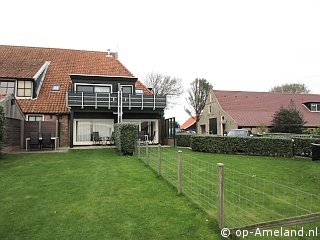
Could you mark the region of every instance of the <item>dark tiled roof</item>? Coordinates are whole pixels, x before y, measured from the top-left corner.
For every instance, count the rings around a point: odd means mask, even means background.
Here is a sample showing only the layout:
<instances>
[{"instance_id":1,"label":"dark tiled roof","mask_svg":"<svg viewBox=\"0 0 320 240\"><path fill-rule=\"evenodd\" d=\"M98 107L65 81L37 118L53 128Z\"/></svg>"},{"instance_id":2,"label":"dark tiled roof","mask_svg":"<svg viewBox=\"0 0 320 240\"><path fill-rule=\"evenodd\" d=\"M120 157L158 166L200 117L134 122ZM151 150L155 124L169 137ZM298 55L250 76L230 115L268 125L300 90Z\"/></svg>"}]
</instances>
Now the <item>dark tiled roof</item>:
<instances>
[{"instance_id":1,"label":"dark tiled roof","mask_svg":"<svg viewBox=\"0 0 320 240\"><path fill-rule=\"evenodd\" d=\"M29 99L19 99L18 102L21 107L23 112L28 113L68 113L69 111L66 105L66 93L70 88L71 82L69 74L97 75L106 76L114 76L133 77L133 74L119 61L112 52L111 57L107 57L107 53L103 52L76 50L31 47L9 46L4 46L0 45L0 77L13 78L32 78L45 62L50 62L45 78L37 98L33 100ZM143 88L145 93L150 94L151 92L138 80L137 85L141 88ZM55 92L51 91L53 84L60 84L60 92Z\"/></svg>"},{"instance_id":2,"label":"dark tiled roof","mask_svg":"<svg viewBox=\"0 0 320 240\"><path fill-rule=\"evenodd\" d=\"M320 112L312 112L308 110L303 103L312 102L320 102L320 95L314 94L289 94L270 92L253 92L231 91L226 91L214 90L214 93L218 100L223 110L224 110L237 122L239 126L258 126L260 125L271 126L273 117L276 111L282 106L286 108L290 105L291 101L295 104L296 108L302 113L306 122L305 126L320 126Z\"/></svg>"}]
</instances>

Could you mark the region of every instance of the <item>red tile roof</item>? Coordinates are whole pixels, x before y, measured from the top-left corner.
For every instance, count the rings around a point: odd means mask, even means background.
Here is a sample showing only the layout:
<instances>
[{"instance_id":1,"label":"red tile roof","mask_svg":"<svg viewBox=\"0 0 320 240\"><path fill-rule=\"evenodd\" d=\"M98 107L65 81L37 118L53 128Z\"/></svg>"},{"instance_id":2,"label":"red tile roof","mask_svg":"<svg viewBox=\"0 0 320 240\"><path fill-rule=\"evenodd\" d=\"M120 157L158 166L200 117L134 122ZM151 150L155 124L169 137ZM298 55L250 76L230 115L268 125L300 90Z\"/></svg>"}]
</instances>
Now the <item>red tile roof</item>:
<instances>
[{"instance_id":1,"label":"red tile roof","mask_svg":"<svg viewBox=\"0 0 320 240\"><path fill-rule=\"evenodd\" d=\"M314 94L289 94L269 92L253 92L231 91L226 91L214 90L214 93L220 104L223 110L227 112L238 124L240 126L246 127L263 125L267 126L271 126L274 113L282 106L286 108L289 106L291 101L293 101L296 107L303 115L306 122L305 126L314 127L320 126L320 112L312 112L302 103L313 102L320 102L320 95Z\"/></svg>"},{"instance_id":2,"label":"red tile roof","mask_svg":"<svg viewBox=\"0 0 320 240\"><path fill-rule=\"evenodd\" d=\"M115 54L111 53L111 57L107 57L107 53L103 52L76 50L31 47L9 46L0 45L0 77L5 78L32 78L46 61L50 62L48 69L37 99L19 99L18 102L24 113L68 113L69 111L66 105L66 93L70 88L71 82L69 74L97 75L106 76L114 76L133 77L133 75L120 61L115 58ZM153 93L149 90L138 80L136 83L137 87L142 88L147 95ZM51 91L53 84L60 84L60 92L55 92Z\"/></svg>"},{"instance_id":3,"label":"red tile roof","mask_svg":"<svg viewBox=\"0 0 320 240\"><path fill-rule=\"evenodd\" d=\"M181 128L179 129L186 129L190 127L195 123L196 123L195 117L191 117L179 127Z\"/></svg>"}]
</instances>

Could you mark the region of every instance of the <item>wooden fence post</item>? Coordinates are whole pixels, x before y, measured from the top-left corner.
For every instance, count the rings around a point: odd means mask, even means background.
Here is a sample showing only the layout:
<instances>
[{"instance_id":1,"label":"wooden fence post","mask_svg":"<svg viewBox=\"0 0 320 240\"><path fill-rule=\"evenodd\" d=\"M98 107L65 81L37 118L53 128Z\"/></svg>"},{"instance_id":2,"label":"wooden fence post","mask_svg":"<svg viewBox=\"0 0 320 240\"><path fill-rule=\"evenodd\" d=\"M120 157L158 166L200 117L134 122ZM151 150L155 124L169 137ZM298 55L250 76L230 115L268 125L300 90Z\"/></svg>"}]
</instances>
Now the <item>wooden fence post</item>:
<instances>
[{"instance_id":1,"label":"wooden fence post","mask_svg":"<svg viewBox=\"0 0 320 240\"><path fill-rule=\"evenodd\" d=\"M219 227L220 229L224 228L224 188L224 164L222 163L217 163L217 181L218 199L218 221Z\"/></svg>"},{"instance_id":2,"label":"wooden fence post","mask_svg":"<svg viewBox=\"0 0 320 240\"><path fill-rule=\"evenodd\" d=\"M182 173L183 175L182 166L182 152L180 149L178 152L178 194L181 194L182 192Z\"/></svg>"},{"instance_id":3,"label":"wooden fence post","mask_svg":"<svg viewBox=\"0 0 320 240\"><path fill-rule=\"evenodd\" d=\"M158 144L158 150L157 148L158 152L158 176L161 176L161 146L162 145Z\"/></svg>"},{"instance_id":4,"label":"wooden fence post","mask_svg":"<svg viewBox=\"0 0 320 240\"><path fill-rule=\"evenodd\" d=\"M140 139L138 139L137 143L138 147L137 145L138 151L138 159L141 159L141 152Z\"/></svg>"},{"instance_id":5,"label":"wooden fence post","mask_svg":"<svg viewBox=\"0 0 320 240\"><path fill-rule=\"evenodd\" d=\"M146 165L149 166L149 154L148 143L149 142L145 141L146 149Z\"/></svg>"}]
</instances>

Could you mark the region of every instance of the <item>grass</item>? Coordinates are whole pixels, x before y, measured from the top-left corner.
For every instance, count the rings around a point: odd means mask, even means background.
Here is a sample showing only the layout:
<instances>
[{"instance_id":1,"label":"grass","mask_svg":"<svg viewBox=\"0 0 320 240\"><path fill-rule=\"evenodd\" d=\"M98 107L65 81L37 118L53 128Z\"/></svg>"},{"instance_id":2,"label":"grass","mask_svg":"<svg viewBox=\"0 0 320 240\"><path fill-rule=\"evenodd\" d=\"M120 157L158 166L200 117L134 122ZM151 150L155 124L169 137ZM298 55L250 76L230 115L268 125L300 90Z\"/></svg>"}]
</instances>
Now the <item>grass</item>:
<instances>
[{"instance_id":1,"label":"grass","mask_svg":"<svg viewBox=\"0 0 320 240\"><path fill-rule=\"evenodd\" d=\"M113 149L97 149L95 150L72 150L67 153L18 154L6 155L0 162L0 239L219 239L219 234L213 230L217 228L215 220L208 219L207 215L195 207L184 197L178 197L175 190L163 181L159 181L153 173L134 157L118 156Z\"/></svg>"},{"instance_id":2,"label":"grass","mask_svg":"<svg viewBox=\"0 0 320 240\"><path fill-rule=\"evenodd\" d=\"M0 239L221 239L218 232L215 217L210 218L187 198L183 196L177 196L176 191L166 181L162 181L140 161L133 157L118 156L113 149L96 149L94 150L72 150L67 153L18 154L6 155L0 162ZM297 158L283 158L212 154L193 152L187 149L182 149L184 161L192 159L214 164L221 162L225 165L226 171L235 170L243 173L272 181L318 195L320 188L320 162ZM176 168L176 163L164 165L170 156L176 157L177 149L166 149L162 165L168 167L167 174L171 174L170 166ZM235 209L230 208L225 210L244 218L249 216L237 213ZM205 169L197 168L198 173L204 174ZM207 187L215 186L215 178ZM205 194L205 190L201 189L200 194ZM215 172L215 167L209 171ZM154 166L157 162L151 161ZM177 173L175 168L172 173Z\"/></svg>"},{"instance_id":3,"label":"grass","mask_svg":"<svg viewBox=\"0 0 320 240\"><path fill-rule=\"evenodd\" d=\"M225 167L224 171L225 187L225 218L226 226L231 227L238 227L251 224L311 213L320 212L320 162L304 158L263 157L259 156L227 155L193 152L187 148L182 148L183 170L183 193L189 197L208 213L216 216L217 208L216 181L216 163L223 163ZM164 173L162 175L175 186L177 185L177 153L179 149L169 148L162 148L161 152L162 158L161 165ZM156 148L149 148L149 161L145 156L145 149L141 150L143 160L150 163L151 168L157 171L157 153ZM315 225L308 225L312 229Z\"/></svg>"}]
</instances>

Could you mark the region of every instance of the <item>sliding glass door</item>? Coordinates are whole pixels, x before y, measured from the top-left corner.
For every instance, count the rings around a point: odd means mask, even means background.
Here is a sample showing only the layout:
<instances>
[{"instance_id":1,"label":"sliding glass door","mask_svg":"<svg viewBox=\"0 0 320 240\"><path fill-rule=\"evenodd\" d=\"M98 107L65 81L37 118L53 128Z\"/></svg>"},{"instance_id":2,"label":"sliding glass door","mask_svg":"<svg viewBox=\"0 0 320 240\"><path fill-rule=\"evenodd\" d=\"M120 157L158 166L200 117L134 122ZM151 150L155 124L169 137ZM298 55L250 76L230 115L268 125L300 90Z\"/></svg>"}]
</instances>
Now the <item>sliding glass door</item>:
<instances>
[{"instance_id":1,"label":"sliding glass door","mask_svg":"<svg viewBox=\"0 0 320 240\"><path fill-rule=\"evenodd\" d=\"M124 122L135 124L139 127L139 131L144 133L142 134L149 137L147 138L155 143L158 143L159 135L158 128L159 130L158 121L159 120L151 119L153 120L143 119L139 120L135 119L123 119L123 123Z\"/></svg>"},{"instance_id":2,"label":"sliding glass door","mask_svg":"<svg viewBox=\"0 0 320 240\"><path fill-rule=\"evenodd\" d=\"M92 138L92 133L95 132L99 132L99 136L102 137L111 137L111 135L114 130L114 121L110 119L74 119L73 130L73 144L76 145L90 145L93 143Z\"/></svg>"}]
</instances>

